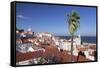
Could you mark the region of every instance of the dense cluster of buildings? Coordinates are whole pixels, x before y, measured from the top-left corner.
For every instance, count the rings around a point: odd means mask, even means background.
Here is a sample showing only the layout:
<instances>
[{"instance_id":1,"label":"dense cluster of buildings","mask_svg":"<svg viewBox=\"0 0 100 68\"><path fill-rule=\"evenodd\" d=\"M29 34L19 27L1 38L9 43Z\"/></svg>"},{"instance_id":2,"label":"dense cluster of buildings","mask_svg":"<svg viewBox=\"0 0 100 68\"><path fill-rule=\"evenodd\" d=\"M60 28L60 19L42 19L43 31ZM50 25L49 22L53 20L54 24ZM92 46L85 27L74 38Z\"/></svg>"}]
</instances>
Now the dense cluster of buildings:
<instances>
[{"instance_id":1,"label":"dense cluster of buildings","mask_svg":"<svg viewBox=\"0 0 100 68\"><path fill-rule=\"evenodd\" d=\"M41 56L46 53L49 53L49 48L47 49L45 48L49 46L52 47L53 47L57 49L57 51L61 52L66 51L70 56L71 54L71 39L65 39L58 37L55 36L47 32L37 33L32 32L32 29L30 28L25 32L26 31L22 32L16 31L16 51L18 54L19 55L23 57L23 55L27 54L27 56L30 56L26 58L26 56L23 60L20 56L20 58L15 57L19 60L15 63L18 65L22 65L25 64L23 65L30 64L39 64L40 59L41 61ZM83 53L87 56L85 58L90 60L94 60L94 56L93 53L95 50L95 48L93 48L97 45L95 44L91 44L87 43L81 44L81 38L79 34L78 36L74 36L73 43L73 56L76 56L77 58L79 51L85 52ZM45 63L49 63L50 62L48 58L48 60L43 58L42 57L42 62L43 60L42 65L45 61ZM36 52L41 52L41 54L39 54ZM37 53L39 55L36 57ZM92 45L92 49L91 47ZM31 58L32 57L34 58ZM27 59L28 58L30 59ZM53 64L53 61L52 62Z\"/></svg>"}]
</instances>

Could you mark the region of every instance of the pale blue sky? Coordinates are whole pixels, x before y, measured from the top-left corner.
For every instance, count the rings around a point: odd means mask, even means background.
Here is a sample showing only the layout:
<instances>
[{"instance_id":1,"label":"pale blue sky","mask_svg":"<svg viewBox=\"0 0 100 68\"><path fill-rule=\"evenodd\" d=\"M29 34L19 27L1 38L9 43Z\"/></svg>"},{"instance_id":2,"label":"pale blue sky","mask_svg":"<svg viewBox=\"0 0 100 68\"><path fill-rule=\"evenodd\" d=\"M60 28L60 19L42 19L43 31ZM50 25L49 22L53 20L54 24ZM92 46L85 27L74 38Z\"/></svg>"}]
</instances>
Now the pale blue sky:
<instances>
[{"instance_id":1,"label":"pale blue sky","mask_svg":"<svg viewBox=\"0 0 100 68\"><path fill-rule=\"evenodd\" d=\"M16 6L16 23L17 28L21 28L25 30L27 30L27 28L31 27L34 32L48 32L52 33L56 35L69 35L68 28L68 23L67 25L66 20L67 18L65 14L67 14L71 12L73 10L77 11L79 13L80 17L80 29L77 29L79 30L75 33L78 34L79 34L87 36L87 35L90 36L95 36L96 34L96 8L94 7L86 7L72 6L68 6L52 5L45 5L35 4L21 3L17 3Z\"/></svg>"}]
</instances>

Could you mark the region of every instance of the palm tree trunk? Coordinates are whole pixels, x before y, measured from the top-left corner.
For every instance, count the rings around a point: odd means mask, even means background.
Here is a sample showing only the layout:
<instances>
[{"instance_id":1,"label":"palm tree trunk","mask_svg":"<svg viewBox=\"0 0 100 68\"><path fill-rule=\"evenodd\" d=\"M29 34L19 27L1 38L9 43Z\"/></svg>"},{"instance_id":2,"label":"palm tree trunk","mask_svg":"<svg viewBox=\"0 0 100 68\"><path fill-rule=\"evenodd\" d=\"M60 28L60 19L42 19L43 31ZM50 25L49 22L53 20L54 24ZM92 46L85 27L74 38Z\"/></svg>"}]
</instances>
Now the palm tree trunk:
<instances>
[{"instance_id":1,"label":"palm tree trunk","mask_svg":"<svg viewBox=\"0 0 100 68\"><path fill-rule=\"evenodd\" d=\"M73 59L73 41L74 33L72 33L71 36L71 62L75 61Z\"/></svg>"}]
</instances>

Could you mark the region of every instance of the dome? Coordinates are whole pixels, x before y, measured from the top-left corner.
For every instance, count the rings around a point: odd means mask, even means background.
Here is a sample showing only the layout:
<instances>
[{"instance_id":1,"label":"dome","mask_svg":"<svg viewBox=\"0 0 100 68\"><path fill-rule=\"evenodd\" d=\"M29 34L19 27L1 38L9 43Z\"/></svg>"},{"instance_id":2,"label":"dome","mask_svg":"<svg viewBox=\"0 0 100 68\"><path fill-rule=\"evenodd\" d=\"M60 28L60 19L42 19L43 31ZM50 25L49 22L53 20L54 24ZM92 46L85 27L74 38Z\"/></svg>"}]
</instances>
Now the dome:
<instances>
[{"instance_id":1,"label":"dome","mask_svg":"<svg viewBox=\"0 0 100 68\"><path fill-rule=\"evenodd\" d=\"M28 31L31 32L32 30L32 28L28 28Z\"/></svg>"}]
</instances>

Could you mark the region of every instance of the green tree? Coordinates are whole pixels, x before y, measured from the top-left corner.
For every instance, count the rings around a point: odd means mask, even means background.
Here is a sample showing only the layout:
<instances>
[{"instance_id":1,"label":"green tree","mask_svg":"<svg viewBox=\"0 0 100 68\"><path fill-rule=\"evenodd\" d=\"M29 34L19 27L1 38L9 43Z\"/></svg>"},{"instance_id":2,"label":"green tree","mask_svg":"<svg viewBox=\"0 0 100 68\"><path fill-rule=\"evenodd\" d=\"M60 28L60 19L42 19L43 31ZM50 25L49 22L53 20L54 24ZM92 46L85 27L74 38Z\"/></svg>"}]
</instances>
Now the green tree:
<instances>
[{"instance_id":1,"label":"green tree","mask_svg":"<svg viewBox=\"0 0 100 68\"><path fill-rule=\"evenodd\" d=\"M16 28L16 31L23 32L24 32L24 29L20 29Z\"/></svg>"},{"instance_id":2,"label":"green tree","mask_svg":"<svg viewBox=\"0 0 100 68\"><path fill-rule=\"evenodd\" d=\"M67 14L67 19L68 29L71 35L71 61L73 61L73 40L74 34L80 26L80 18L79 14L75 11L73 11L69 14Z\"/></svg>"}]
</instances>

